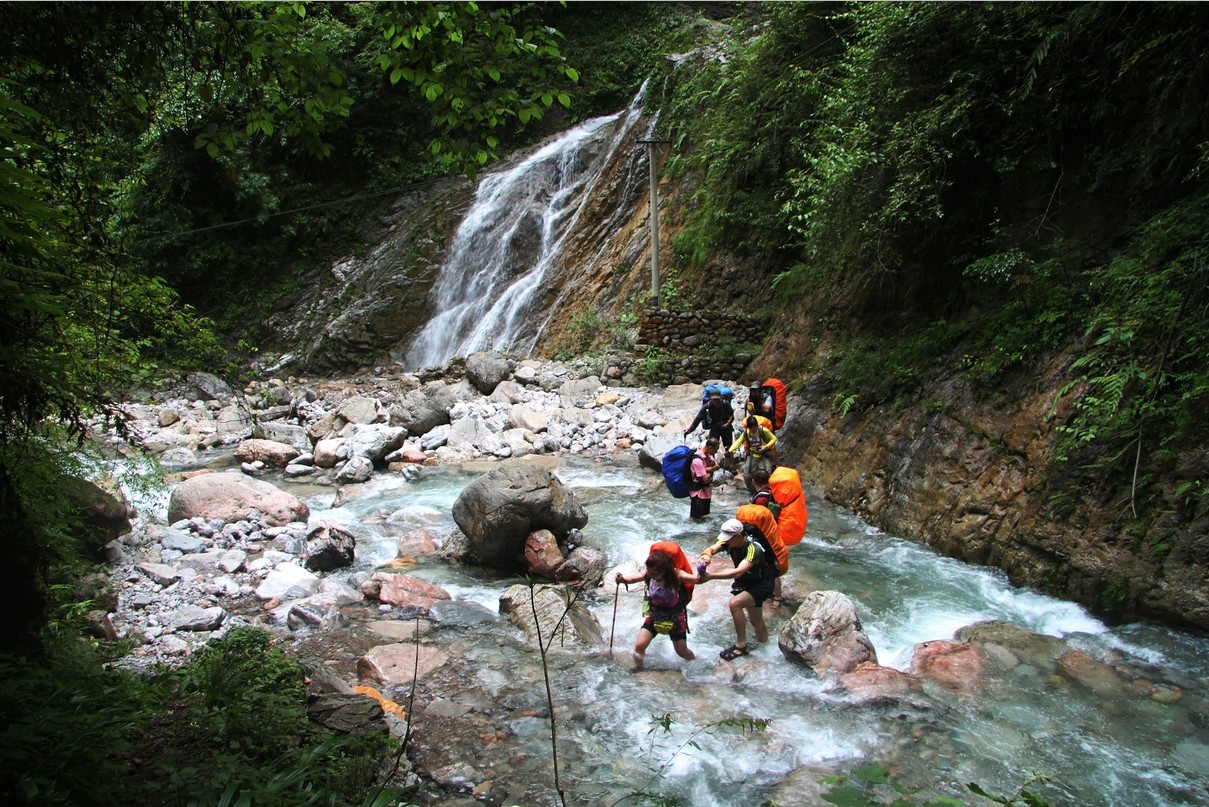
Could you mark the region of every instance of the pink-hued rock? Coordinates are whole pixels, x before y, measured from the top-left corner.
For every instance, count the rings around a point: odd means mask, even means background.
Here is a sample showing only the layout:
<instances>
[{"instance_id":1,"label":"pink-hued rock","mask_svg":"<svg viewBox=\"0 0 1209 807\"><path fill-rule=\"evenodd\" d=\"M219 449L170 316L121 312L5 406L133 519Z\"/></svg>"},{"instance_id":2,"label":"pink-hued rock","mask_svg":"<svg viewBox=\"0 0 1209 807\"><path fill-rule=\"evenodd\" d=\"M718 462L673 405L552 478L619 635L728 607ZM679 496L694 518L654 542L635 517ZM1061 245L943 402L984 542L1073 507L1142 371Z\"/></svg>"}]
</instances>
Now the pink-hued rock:
<instances>
[{"instance_id":1,"label":"pink-hued rock","mask_svg":"<svg viewBox=\"0 0 1209 807\"><path fill-rule=\"evenodd\" d=\"M1115 669L1108 665L1096 660L1086 653L1078 650L1072 650L1063 654L1057 661L1058 670L1068 678L1103 697L1117 697L1125 695L1128 683Z\"/></svg>"},{"instance_id":2,"label":"pink-hued rock","mask_svg":"<svg viewBox=\"0 0 1209 807\"><path fill-rule=\"evenodd\" d=\"M525 543L524 554L526 565L530 573L536 576L553 579L558 568L564 563L565 559L560 549L556 538L553 533L548 530L543 529L532 532L528 535Z\"/></svg>"},{"instance_id":3,"label":"pink-hued rock","mask_svg":"<svg viewBox=\"0 0 1209 807\"><path fill-rule=\"evenodd\" d=\"M396 606L412 606L427 608L437 601L451 599L450 594L443 589L407 575L383 572L375 572L361 586L362 593L385 604Z\"/></svg>"},{"instance_id":4,"label":"pink-hued rock","mask_svg":"<svg viewBox=\"0 0 1209 807\"><path fill-rule=\"evenodd\" d=\"M187 479L175 488L170 499L168 514L168 523L199 516L207 520L220 519L226 522L234 522L248 517L250 510L260 511L262 523L268 526L281 526L293 522L306 522L309 517L309 507L292 494L278 489L270 483L240 474L223 472L197 475Z\"/></svg>"},{"instance_id":5,"label":"pink-hued rock","mask_svg":"<svg viewBox=\"0 0 1209 807\"><path fill-rule=\"evenodd\" d=\"M417 681L445 664L448 660L448 654L436 648L406 643L398 643L374 647L358 661L357 670L361 679L375 682L383 687L407 685L413 681L413 672Z\"/></svg>"},{"instance_id":6,"label":"pink-hued rock","mask_svg":"<svg viewBox=\"0 0 1209 807\"><path fill-rule=\"evenodd\" d=\"M932 680L950 689L969 694L980 692L984 684L985 658L981 647L975 643L937 640L916 644L908 672Z\"/></svg>"},{"instance_id":7,"label":"pink-hued rock","mask_svg":"<svg viewBox=\"0 0 1209 807\"><path fill-rule=\"evenodd\" d=\"M893 668L880 666L874 662L864 662L838 679L838 684L847 691L850 701L857 705L892 704L922 693L922 687L919 679Z\"/></svg>"},{"instance_id":8,"label":"pink-hued rock","mask_svg":"<svg viewBox=\"0 0 1209 807\"><path fill-rule=\"evenodd\" d=\"M301 453L291 445L271 440L253 438L242 441L235 450L234 455L237 460L248 463L260 461L271 467L283 467Z\"/></svg>"}]
</instances>

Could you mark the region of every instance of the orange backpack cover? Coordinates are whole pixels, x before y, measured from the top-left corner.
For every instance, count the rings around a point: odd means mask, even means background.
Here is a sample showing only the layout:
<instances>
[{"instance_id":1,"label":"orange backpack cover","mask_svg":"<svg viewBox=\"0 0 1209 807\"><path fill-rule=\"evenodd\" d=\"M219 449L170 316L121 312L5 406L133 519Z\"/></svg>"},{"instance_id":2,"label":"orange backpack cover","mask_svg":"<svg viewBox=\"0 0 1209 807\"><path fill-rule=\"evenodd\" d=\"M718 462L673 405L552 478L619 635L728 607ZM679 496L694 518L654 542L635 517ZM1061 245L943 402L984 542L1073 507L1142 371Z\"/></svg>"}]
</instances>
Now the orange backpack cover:
<instances>
[{"instance_id":1,"label":"orange backpack cover","mask_svg":"<svg viewBox=\"0 0 1209 807\"><path fill-rule=\"evenodd\" d=\"M776 378L769 378L764 382L764 386L772 387L775 391L775 395L773 417L773 431L779 430L784 425L787 412L787 391L786 387L782 381Z\"/></svg>"},{"instance_id":2,"label":"orange backpack cover","mask_svg":"<svg viewBox=\"0 0 1209 807\"><path fill-rule=\"evenodd\" d=\"M741 505L736 511L735 518L739 521L757 528L766 536L776 558L782 575L788 571L789 563L788 552L782 537L776 520L769 509L763 506L754 504Z\"/></svg>"},{"instance_id":3,"label":"orange backpack cover","mask_svg":"<svg viewBox=\"0 0 1209 807\"><path fill-rule=\"evenodd\" d=\"M696 570L688 559L680 546L674 541L667 540L653 543L650 548L650 552L662 551L671 557L676 568L696 576ZM694 583L682 583L685 593L685 605L692 600Z\"/></svg>"},{"instance_id":4,"label":"orange backpack cover","mask_svg":"<svg viewBox=\"0 0 1209 807\"><path fill-rule=\"evenodd\" d=\"M804 493L798 472L791 467L781 466L772 471L769 482L775 500L782 508L777 518L781 539L786 546L794 546L802 540L806 531L808 515Z\"/></svg>"}]
</instances>

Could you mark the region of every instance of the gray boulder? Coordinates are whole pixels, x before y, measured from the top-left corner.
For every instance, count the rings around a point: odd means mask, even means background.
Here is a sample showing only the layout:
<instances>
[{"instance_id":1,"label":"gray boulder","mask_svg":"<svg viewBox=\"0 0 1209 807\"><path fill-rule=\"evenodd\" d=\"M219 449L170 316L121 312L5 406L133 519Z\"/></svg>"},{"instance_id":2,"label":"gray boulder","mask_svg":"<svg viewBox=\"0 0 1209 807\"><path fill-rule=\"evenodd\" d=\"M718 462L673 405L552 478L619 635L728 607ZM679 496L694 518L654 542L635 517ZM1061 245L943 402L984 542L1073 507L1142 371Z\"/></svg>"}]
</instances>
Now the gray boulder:
<instances>
[{"instance_id":1,"label":"gray boulder","mask_svg":"<svg viewBox=\"0 0 1209 807\"><path fill-rule=\"evenodd\" d=\"M530 533L545 528L562 540L570 531L587 525L588 515L574 494L546 469L526 458L504 461L498 468L477 479L465 488L453 505L452 512L455 522L468 539L472 557L485 565L511 570L523 561L524 542Z\"/></svg>"},{"instance_id":2,"label":"gray boulder","mask_svg":"<svg viewBox=\"0 0 1209 807\"><path fill-rule=\"evenodd\" d=\"M312 444L305 428L301 426L273 421L262 422L254 424L253 433L254 438L264 439L287 444L296 449L299 454L309 453L312 449Z\"/></svg>"},{"instance_id":3,"label":"gray boulder","mask_svg":"<svg viewBox=\"0 0 1209 807\"><path fill-rule=\"evenodd\" d=\"M384 467L386 463L385 457L403 445L408 433L405 428L380 424L358 426L345 443L345 451L349 457L365 457L376 467Z\"/></svg>"},{"instance_id":4,"label":"gray boulder","mask_svg":"<svg viewBox=\"0 0 1209 807\"><path fill-rule=\"evenodd\" d=\"M312 571L325 572L340 568L351 566L355 558L355 550L356 538L349 532L336 524L317 523L308 534L306 541L306 568Z\"/></svg>"},{"instance_id":5,"label":"gray boulder","mask_svg":"<svg viewBox=\"0 0 1209 807\"><path fill-rule=\"evenodd\" d=\"M846 595L835 591L816 591L810 593L778 636L778 645L787 659L810 668L820 675L840 675L850 672L864 662L877 662L876 652L871 642L865 634L854 604Z\"/></svg>"},{"instance_id":6,"label":"gray boulder","mask_svg":"<svg viewBox=\"0 0 1209 807\"><path fill-rule=\"evenodd\" d=\"M549 585L534 586L532 593L527 585L517 584L508 588L500 597L499 612L523 632L530 643L536 645L540 634L541 641L551 647L597 646L605 643L600 625L589 609L577 598L573 589ZM534 609L537 614L536 624L534 620Z\"/></svg>"},{"instance_id":7,"label":"gray boulder","mask_svg":"<svg viewBox=\"0 0 1209 807\"><path fill-rule=\"evenodd\" d=\"M487 351L481 351L472 354L466 358L466 375L469 381L484 395L490 395L495 389L498 384L508 378L511 373L511 368L507 360L502 356L496 353Z\"/></svg>"},{"instance_id":8,"label":"gray boulder","mask_svg":"<svg viewBox=\"0 0 1209 807\"><path fill-rule=\"evenodd\" d=\"M196 400L227 400L235 394L233 388L220 378L212 374L203 372L192 372L185 379L184 396Z\"/></svg>"},{"instance_id":9,"label":"gray boulder","mask_svg":"<svg viewBox=\"0 0 1209 807\"><path fill-rule=\"evenodd\" d=\"M340 469L335 476L338 481L344 483L362 483L368 481L372 476L374 468L372 462L364 457L351 457Z\"/></svg>"},{"instance_id":10,"label":"gray boulder","mask_svg":"<svg viewBox=\"0 0 1209 807\"><path fill-rule=\"evenodd\" d=\"M651 436L643 445L638 453L640 466L662 473L662 457L671 449L683 443L683 441L669 436Z\"/></svg>"}]
</instances>

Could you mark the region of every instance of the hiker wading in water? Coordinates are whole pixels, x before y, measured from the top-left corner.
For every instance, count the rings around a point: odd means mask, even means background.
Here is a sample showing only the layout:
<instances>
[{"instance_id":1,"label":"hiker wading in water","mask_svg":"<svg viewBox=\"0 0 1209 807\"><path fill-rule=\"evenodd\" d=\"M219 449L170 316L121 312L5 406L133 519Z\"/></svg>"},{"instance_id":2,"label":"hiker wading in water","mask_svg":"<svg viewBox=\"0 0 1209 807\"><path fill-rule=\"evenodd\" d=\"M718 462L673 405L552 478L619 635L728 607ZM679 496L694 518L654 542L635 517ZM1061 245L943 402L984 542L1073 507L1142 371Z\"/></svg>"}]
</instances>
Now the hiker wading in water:
<instances>
[{"instance_id":1,"label":"hiker wading in water","mask_svg":"<svg viewBox=\"0 0 1209 807\"><path fill-rule=\"evenodd\" d=\"M746 623L749 618L757 642L767 642L768 632L763 618L762 605L773 593L774 579L765 556L765 550L745 533L743 523L736 519L729 519L723 524L716 544L702 551L700 558L706 565L718 551L727 551L735 565L733 570L718 572L701 571L698 579L703 582L712 579L733 579L729 606L736 634L736 642L720 653L721 659L730 660L750 654L746 631Z\"/></svg>"},{"instance_id":2,"label":"hiker wading in water","mask_svg":"<svg viewBox=\"0 0 1209 807\"><path fill-rule=\"evenodd\" d=\"M711 437L706 440L702 448L698 450L691 461L689 493L690 499L690 521L698 521L709 515L712 496L713 473L721 467L714 459L721 442L716 438Z\"/></svg>"},{"instance_id":3,"label":"hiker wading in water","mask_svg":"<svg viewBox=\"0 0 1209 807\"><path fill-rule=\"evenodd\" d=\"M636 670L643 667L646 649L657 634L667 634L671 640L676 653L685 660L692 660L697 657L687 645L688 628L686 607L688 599L684 584L693 584L698 580L693 574L677 569L671 557L663 551L656 550L651 552L645 563L646 572L628 577L618 572L615 581L621 585L645 581L646 587L643 608L646 619L640 628L633 655Z\"/></svg>"}]
</instances>

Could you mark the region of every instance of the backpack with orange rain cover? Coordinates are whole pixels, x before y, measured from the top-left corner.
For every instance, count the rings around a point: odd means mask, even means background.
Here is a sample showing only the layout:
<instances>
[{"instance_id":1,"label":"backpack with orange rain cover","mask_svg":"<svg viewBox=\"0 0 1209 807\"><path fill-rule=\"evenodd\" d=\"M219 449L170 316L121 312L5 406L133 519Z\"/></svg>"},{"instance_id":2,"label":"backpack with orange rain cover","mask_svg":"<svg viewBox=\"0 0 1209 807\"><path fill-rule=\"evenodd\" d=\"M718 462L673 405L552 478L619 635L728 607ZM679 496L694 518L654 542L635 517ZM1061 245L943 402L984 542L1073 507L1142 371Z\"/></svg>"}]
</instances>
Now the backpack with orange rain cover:
<instances>
[{"instance_id":1,"label":"backpack with orange rain cover","mask_svg":"<svg viewBox=\"0 0 1209 807\"><path fill-rule=\"evenodd\" d=\"M770 474L769 484L776 502L782 506L777 518L781 539L786 546L797 545L803 538L806 531L808 515L804 493L798 472L794 468L786 466L779 466Z\"/></svg>"},{"instance_id":2,"label":"backpack with orange rain cover","mask_svg":"<svg viewBox=\"0 0 1209 807\"><path fill-rule=\"evenodd\" d=\"M776 378L768 378L763 385L765 387L770 387L774 390L772 419L774 431L778 430L784 425L787 412L787 390L783 382Z\"/></svg>"},{"instance_id":3,"label":"backpack with orange rain cover","mask_svg":"<svg viewBox=\"0 0 1209 807\"><path fill-rule=\"evenodd\" d=\"M674 568L696 575L696 570L690 562L680 546L674 541L667 540L657 542L652 544L649 552L662 551L672 558ZM684 597L681 605L687 605L692 599L694 584L679 582L684 592Z\"/></svg>"},{"instance_id":4,"label":"backpack with orange rain cover","mask_svg":"<svg viewBox=\"0 0 1209 807\"><path fill-rule=\"evenodd\" d=\"M768 541L769 547L776 559L781 575L785 574L788 570L789 562L788 551L781 537L779 528L776 520L769 509L761 505L753 504L741 505L736 511L735 518L743 523L758 528Z\"/></svg>"}]
</instances>

